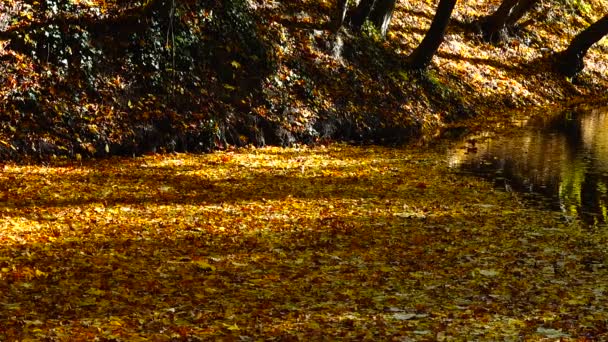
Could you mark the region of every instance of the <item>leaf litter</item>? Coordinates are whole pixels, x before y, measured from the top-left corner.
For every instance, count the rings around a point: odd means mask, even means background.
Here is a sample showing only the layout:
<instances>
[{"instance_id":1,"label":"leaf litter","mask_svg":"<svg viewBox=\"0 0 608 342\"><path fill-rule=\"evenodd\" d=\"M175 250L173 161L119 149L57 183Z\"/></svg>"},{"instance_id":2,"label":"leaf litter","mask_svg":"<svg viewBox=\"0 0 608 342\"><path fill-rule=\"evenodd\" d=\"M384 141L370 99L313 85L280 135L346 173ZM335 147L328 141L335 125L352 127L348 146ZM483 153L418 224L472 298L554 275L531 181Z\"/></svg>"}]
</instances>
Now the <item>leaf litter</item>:
<instances>
[{"instance_id":1,"label":"leaf litter","mask_svg":"<svg viewBox=\"0 0 608 342\"><path fill-rule=\"evenodd\" d=\"M0 338L7 340L34 339L67 340L151 340L264 339L475 340L541 339L583 340L607 338L606 286L608 279L606 264L607 231L564 220L559 214L526 207L515 194L497 191L486 182L450 171L443 149L332 146L318 147L240 149L203 155L173 154L79 162L58 162L53 166L4 165L1 176L0 229Z\"/></svg>"}]
</instances>

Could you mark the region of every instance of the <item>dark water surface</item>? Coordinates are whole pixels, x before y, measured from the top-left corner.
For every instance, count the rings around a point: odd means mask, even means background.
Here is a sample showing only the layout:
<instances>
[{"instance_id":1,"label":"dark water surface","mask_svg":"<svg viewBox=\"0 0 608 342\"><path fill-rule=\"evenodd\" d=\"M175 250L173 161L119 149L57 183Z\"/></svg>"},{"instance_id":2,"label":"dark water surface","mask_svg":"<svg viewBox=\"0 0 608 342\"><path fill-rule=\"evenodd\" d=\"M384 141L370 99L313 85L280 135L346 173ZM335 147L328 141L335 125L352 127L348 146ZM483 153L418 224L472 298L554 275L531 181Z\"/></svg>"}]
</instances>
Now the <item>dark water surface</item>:
<instances>
[{"instance_id":1,"label":"dark water surface","mask_svg":"<svg viewBox=\"0 0 608 342\"><path fill-rule=\"evenodd\" d=\"M597 225L606 225L608 221L608 107L593 109L581 109L557 114L549 118L534 119L526 123L520 131L503 136L492 136L482 134L468 138L458 149L451 151L449 158L451 166L466 172L492 179L497 186L509 191L523 192L527 198L545 207L562 211L566 218L577 217L590 224Z\"/></svg>"}]
</instances>

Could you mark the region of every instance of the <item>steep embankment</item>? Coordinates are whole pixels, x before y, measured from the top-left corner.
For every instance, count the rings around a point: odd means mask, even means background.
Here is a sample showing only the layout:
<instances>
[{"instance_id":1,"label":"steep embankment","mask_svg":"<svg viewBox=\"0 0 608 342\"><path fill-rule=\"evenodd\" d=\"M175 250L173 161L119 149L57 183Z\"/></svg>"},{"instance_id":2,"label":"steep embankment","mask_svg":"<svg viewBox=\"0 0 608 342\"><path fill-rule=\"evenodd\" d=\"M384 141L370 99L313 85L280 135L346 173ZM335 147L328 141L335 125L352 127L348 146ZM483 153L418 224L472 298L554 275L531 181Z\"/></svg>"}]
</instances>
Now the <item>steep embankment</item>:
<instances>
[{"instance_id":1,"label":"steep embankment","mask_svg":"<svg viewBox=\"0 0 608 342\"><path fill-rule=\"evenodd\" d=\"M444 43L426 74L405 70L402 62L422 38L432 18L435 4L423 1L399 2L388 36L382 40L371 31L355 35L343 30L336 37L327 28L335 2L322 0L290 1L180 1L174 9L171 1L121 2L81 1L63 2L47 0L41 2L19 1L0 4L1 74L0 156L4 159L61 156L84 157L180 150L198 151L222 148L228 144L244 145L283 144L341 139L385 143L402 141L422 134L432 136L448 123L467 117L486 117L505 113L507 109L547 105L605 93L608 86L606 39L590 49L584 73L574 82L551 73L551 52L564 49L572 37L608 10L607 3L597 0L571 2L567 0L545 1L525 18L519 30L503 44L485 44L469 23L495 9L499 1L469 1L458 3Z\"/></svg>"}]
</instances>

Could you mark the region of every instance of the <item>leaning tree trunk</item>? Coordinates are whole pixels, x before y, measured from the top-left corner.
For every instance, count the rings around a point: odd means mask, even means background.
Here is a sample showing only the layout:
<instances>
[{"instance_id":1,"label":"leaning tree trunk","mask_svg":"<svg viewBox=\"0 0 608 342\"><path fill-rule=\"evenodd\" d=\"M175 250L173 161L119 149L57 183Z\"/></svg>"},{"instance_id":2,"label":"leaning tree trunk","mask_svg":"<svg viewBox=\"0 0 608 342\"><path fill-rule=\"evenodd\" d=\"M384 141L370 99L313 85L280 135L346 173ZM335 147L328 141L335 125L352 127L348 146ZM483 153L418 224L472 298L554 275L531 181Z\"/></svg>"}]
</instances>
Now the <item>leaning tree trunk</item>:
<instances>
[{"instance_id":1,"label":"leaning tree trunk","mask_svg":"<svg viewBox=\"0 0 608 342\"><path fill-rule=\"evenodd\" d=\"M505 26L514 7L518 4L519 0L504 0L496 11L490 15L489 15L480 19L480 26L483 37L484 40L488 42L494 41L498 41L502 40L502 37Z\"/></svg>"},{"instance_id":2,"label":"leaning tree trunk","mask_svg":"<svg viewBox=\"0 0 608 342\"><path fill-rule=\"evenodd\" d=\"M538 0L519 0L517 4L511 11L511 13L508 18L506 23L506 27L512 27L528 12L540 1Z\"/></svg>"},{"instance_id":3,"label":"leaning tree trunk","mask_svg":"<svg viewBox=\"0 0 608 342\"><path fill-rule=\"evenodd\" d=\"M376 0L372 10L369 16L369 19L373 24L380 32L382 36L386 35L390 22L392 18L396 3L396 0Z\"/></svg>"},{"instance_id":4,"label":"leaning tree trunk","mask_svg":"<svg viewBox=\"0 0 608 342\"><path fill-rule=\"evenodd\" d=\"M567 49L561 52L556 55L556 67L559 72L568 77L574 77L583 70L584 66L583 60L590 47L608 34L608 15L605 16L574 37Z\"/></svg>"},{"instance_id":5,"label":"leaning tree trunk","mask_svg":"<svg viewBox=\"0 0 608 342\"><path fill-rule=\"evenodd\" d=\"M456 4L457 0L440 0L430 28L426 34L423 40L407 59L407 63L410 68L417 69L425 69L430 63L442 42L444 38L445 32L452 12Z\"/></svg>"},{"instance_id":6,"label":"leaning tree trunk","mask_svg":"<svg viewBox=\"0 0 608 342\"><path fill-rule=\"evenodd\" d=\"M483 17L479 20L480 29L484 40L488 42L498 42L504 40L507 29L514 26L539 0L503 0L503 1L497 10L493 13L487 16Z\"/></svg>"}]
</instances>

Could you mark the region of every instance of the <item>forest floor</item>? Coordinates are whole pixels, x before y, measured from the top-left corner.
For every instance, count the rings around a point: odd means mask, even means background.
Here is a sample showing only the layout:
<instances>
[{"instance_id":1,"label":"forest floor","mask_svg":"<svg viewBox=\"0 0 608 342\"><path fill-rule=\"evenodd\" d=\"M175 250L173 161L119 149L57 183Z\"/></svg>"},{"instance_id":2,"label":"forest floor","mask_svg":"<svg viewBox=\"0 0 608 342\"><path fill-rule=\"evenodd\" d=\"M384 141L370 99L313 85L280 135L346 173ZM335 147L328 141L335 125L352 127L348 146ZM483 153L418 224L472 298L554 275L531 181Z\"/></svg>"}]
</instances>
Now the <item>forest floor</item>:
<instances>
[{"instance_id":1,"label":"forest floor","mask_svg":"<svg viewBox=\"0 0 608 342\"><path fill-rule=\"evenodd\" d=\"M62 163L50 166L4 165L1 176L0 225L0 340L188 340L392 340L396 341L601 340L608 338L608 309L605 302L608 280L608 231L566 220L558 213L527 207L515 194L495 190L489 183L449 169L445 145L422 149L334 145L309 148L245 148L202 155L174 154Z\"/></svg>"},{"instance_id":2,"label":"forest floor","mask_svg":"<svg viewBox=\"0 0 608 342\"><path fill-rule=\"evenodd\" d=\"M434 13L435 1L400 1L386 40L369 33L358 36L343 30L337 37L327 29L334 0L277 1L247 0L256 21L258 39L267 46L273 64L258 84L242 84L260 71L237 42L186 29L203 24L228 1L196 13L181 9L171 22L184 37L205 36L195 44L212 49L213 60L197 59L193 70L175 70L167 57L174 51L163 45L168 32L162 23L126 35L112 26L128 6L134 8L145 2L73 1L67 24L37 16L39 1L2 2L0 20L0 119L0 340L158 340L393 340L397 341L608 340L607 255L608 232L526 204L516 194L498 191L489 183L448 168L446 144L434 140L451 132L475 132L511 125L512 114L548 112L573 102L602 99L608 86L606 39L590 49L582 76L572 81L552 73L550 56L608 8L606 1L543 1L518 32L501 45L483 43L467 24L492 10L498 1L460 1L442 47L426 74L404 69L402 62L420 40ZM349 146L339 140L386 143L407 141L421 136L423 141L401 147ZM168 153L183 150L216 150L208 154ZM86 71L69 65L88 62L95 60ZM292 145L286 148L253 146L266 143Z\"/></svg>"}]
</instances>

